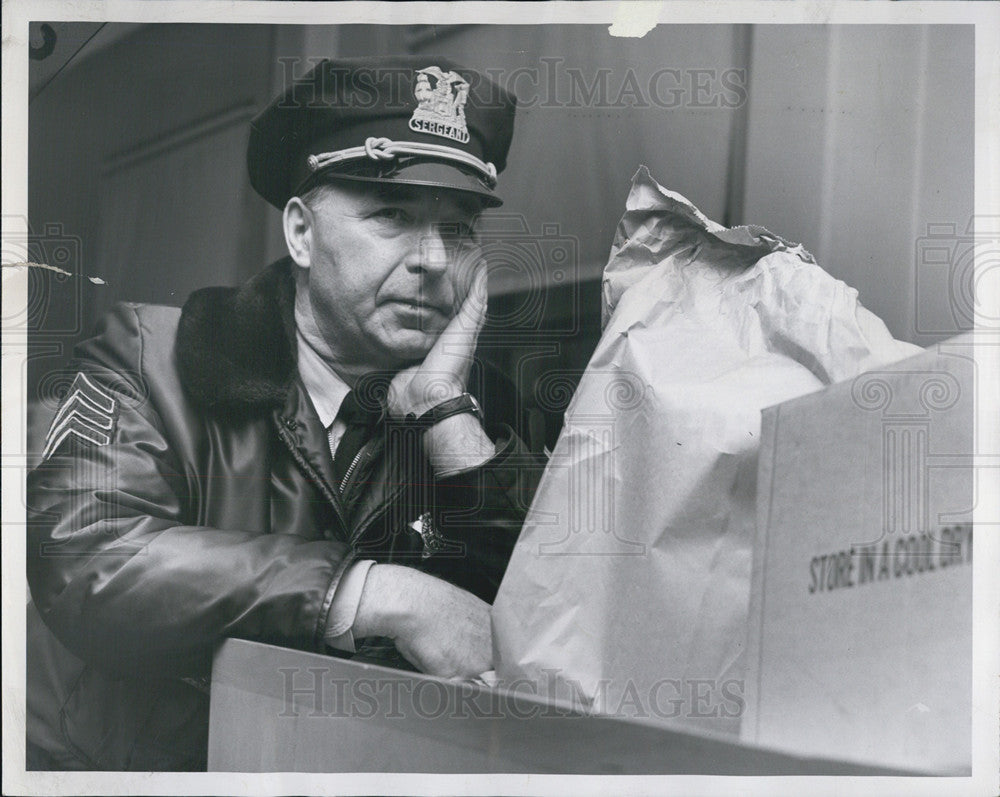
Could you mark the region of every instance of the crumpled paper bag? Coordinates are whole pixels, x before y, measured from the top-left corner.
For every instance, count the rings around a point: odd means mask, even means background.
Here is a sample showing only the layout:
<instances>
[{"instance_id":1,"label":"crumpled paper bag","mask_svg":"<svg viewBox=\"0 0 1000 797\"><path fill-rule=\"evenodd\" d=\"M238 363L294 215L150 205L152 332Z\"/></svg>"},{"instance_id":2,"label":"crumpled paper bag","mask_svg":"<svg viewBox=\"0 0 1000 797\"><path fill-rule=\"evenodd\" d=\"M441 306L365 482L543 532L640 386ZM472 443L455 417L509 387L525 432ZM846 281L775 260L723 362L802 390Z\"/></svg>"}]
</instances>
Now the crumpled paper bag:
<instances>
[{"instance_id":1,"label":"crumpled paper bag","mask_svg":"<svg viewBox=\"0 0 1000 797\"><path fill-rule=\"evenodd\" d=\"M493 607L494 661L499 682L584 711L648 720L692 724L708 730L738 733L743 707L744 650L754 536L757 456L761 409L919 352L919 348L893 339L883 323L859 304L856 291L824 272L805 249L758 227L725 228L709 220L682 196L659 186L644 165L637 172L603 277L603 335L580 382Z\"/></svg>"}]
</instances>

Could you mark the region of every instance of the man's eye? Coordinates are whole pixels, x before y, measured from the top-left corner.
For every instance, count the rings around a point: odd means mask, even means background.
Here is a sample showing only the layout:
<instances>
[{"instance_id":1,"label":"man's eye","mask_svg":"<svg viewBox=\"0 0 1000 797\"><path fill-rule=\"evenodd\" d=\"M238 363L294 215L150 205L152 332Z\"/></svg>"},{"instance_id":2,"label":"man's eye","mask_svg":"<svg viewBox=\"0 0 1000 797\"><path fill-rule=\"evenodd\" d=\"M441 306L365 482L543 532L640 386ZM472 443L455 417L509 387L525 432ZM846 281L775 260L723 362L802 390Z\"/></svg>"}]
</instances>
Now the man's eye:
<instances>
[{"instance_id":1,"label":"man's eye","mask_svg":"<svg viewBox=\"0 0 1000 797\"><path fill-rule=\"evenodd\" d=\"M404 209L397 207L384 207L376 211L373 215L377 218L387 221L398 222L404 222L409 219L409 215Z\"/></svg>"}]
</instances>

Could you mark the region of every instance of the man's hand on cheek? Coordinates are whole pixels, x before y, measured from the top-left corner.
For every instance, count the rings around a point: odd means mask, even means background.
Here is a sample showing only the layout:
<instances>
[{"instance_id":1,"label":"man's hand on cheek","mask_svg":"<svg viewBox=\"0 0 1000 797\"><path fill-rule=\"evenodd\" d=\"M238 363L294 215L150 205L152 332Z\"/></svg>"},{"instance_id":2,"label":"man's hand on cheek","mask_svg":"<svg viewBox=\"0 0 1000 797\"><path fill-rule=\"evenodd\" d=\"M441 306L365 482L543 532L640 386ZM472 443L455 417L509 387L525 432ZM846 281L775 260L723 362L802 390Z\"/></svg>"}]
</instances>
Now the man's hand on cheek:
<instances>
[{"instance_id":1,"label":"man's hand on cheek","mask_svg":"<svg viewBox=\"0 0 1000 797\"><path fill-rule=\"evenodd\" d=\"M486 318L487 300L486 269L480 267L464 300L456 315L442 332L422 362L399 372L391 382L388 399L390 414L398 420L409 414L419 416L435 406L465 392L478 336Z\"/></svg>"},{"instance_id":2,"label":"man's hand on cheek","mask_svg":"<svg viewBox=\"0 0 1000 797\"><path fill-rule=\"evenodd\" d=\"M480 267L459 311L439 337L422 363L400 371L391 382L388 399L390 416L401 420L411 414L418 418L436 406L465 392L479 333L485 321L487 306L486 267ZM496 450L476 416L468 412L446 418L428 429L423 438L425 452L439 477L475 467L491 458Z\"/></svg>"}]
</instances>

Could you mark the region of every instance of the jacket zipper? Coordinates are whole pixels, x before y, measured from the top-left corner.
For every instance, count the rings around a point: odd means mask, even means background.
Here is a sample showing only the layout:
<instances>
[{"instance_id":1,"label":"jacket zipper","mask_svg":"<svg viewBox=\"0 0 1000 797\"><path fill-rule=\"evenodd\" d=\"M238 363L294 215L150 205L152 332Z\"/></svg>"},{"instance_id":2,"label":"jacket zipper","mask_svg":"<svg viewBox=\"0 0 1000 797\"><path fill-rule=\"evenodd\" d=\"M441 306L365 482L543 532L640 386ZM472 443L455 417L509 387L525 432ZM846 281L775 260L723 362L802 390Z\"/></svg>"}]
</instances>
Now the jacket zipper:
<instances>
[{"instance_id":1,"label":"jacket zipper","mask_svg":"<svg viewBox=\"0 0 1000 797\"><path fill-rule=\"evenodd\" d=\"M365 450L365 446L363 446L356 454L345 473L339 487L340 494L343 495L345 489L352 474L356 468Z\"/></svg>"},{"instance_id":2,"label":"jacket zipper","mask_svg":"<svg viewBox=\"0 0 1000 797\"><path fill-rule=\"evenodd\" d=\"M404 491L402 485L398 485L387 495L387 500L378 506L366 517L361 521L353 532L349 528L340 505L340 500L329 488L324 480L306 460L301 454L291 437L285 430L279 418L275 424L279 437L286 446L301 469L310 477L333 507L339 518L342 526L347 532L348 543L352 545L360 538L395 498ZM344 480L341 484L341 491L346 485L346 479L356 467L361 456L366 450L367 446L361 449L355 457L350 466Z\"/></svg>"}]
</instances>

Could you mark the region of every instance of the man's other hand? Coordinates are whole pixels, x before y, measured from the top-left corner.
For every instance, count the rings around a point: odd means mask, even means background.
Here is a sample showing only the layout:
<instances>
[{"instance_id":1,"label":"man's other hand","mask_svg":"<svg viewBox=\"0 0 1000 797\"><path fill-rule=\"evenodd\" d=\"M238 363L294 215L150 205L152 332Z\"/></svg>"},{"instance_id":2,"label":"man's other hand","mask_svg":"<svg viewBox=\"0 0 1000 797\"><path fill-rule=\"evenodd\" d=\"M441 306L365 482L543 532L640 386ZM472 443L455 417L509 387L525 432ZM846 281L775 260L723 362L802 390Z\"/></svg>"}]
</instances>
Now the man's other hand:
<instances>
[{"instance_id":1,"label":"man's other hand","mask_svg":"<svg viewBox=\"0 0 1000 797\"><path fill-rule=\"evenodd\" d=\"M447 678L470 678L492 669L492 652L490 606L476 596L449 583L411 568L395 565L375 565L369 570L352 631L355 638L381 636L392 638L401 654L423 673Z\"/></svg>"}]
</instances>

